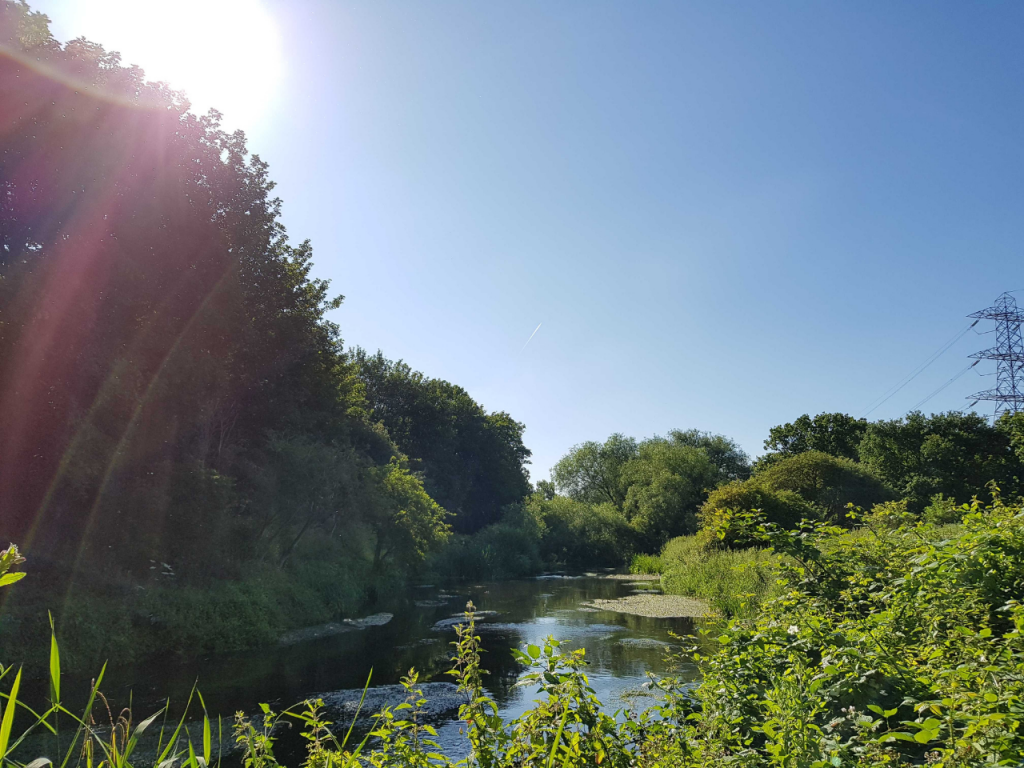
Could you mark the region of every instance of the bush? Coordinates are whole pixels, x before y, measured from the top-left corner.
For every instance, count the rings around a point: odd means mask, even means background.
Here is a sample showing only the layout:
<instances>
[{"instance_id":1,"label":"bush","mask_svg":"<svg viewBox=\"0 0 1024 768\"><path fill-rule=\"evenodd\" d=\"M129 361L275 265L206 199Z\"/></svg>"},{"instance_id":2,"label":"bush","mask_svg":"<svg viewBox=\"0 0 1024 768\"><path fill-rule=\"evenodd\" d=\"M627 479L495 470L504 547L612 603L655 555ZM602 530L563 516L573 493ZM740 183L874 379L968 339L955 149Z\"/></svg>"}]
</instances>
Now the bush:
<instances>
[{"instance_id":1,"label":"bush","mask_svg":"<svg viewBox=\"0 0 1024 768\"><path fill-rule=\"evenodd\" d=\"M960 522L965 514L972 508L968 504L959 505L954 498L947 498L941 493L932 497L931 502L924 510L922 517L926 522L937 525Z\"/></svg>"},{"instance_id":2,"label":"bush","mask_svg":"<svg viewBox=\"0 0 1024 768\"><path fill-rule=\"evenodd\" d=\"M699 515L701 532L706 541L717 540L731 546L742 546L733 527L736 518L731 512L759 511L765 521L789 529L796 527L801 520L825 519L846 522L842 511L849 504L867 508L890 499L891 493L869 470L850 460L815 451L811 451L776 460L750 479L721 486L710 494Z\"/></svg>"},{"instance_id":3,"label":"bush","mask_svg":"<svg viewBox=\"0 0 1024 768\"><path fill-rule=\"evenodd\" d=\"M867 509L874 505L891 499L893 494L867 467L849 459L836 457L819 451L809 451L786 458L775 463L755 476L756 481L773 490L794 492L817 507L831 520L838 521L843 520L843 511L848 504Z\"/></svg>"},{"instance_id":4,"label":"bush","mask_svg":"<svg viewBox=\"0 0 1024 768\"><path fill-rule=\"evenodd\" d=\"M795 527L802 519L816 519L820 517L819 510L793 490L774 490L756 478L745 481L735 481L713 491L701 509L699 516L701 535L706 543L716 540L728 546L739 546L740 544L732 527L733 516L730 511L759 510L765 520L785 528Z\"/></svg>"},{"instance_id":5,"label":"bush","mask_svg":"<svg viewBox=\"0 0 1024 768\"><path fill-rule=\"evenodd\" d=\"M655 575L663 573L664 565L660 557L654 555L638 554L634 554L630 564L630 573L635 574Z\"/></svg>"},{"instance_id":6,"label":"bush","mask_svg":"<svg viewBox=\"0 0 1024 768\"><path fill-rule=\"evenodd\" d=\"M612 503L593 505L559 496L549 500L535 494L527 501L526 511L537 523L541 531L540 547L542 556L546 562L566 565L571 567L622 566L633 550L633 531L624 517Z\"/></svg>"},{"instance_id":7,"label":"bush","mask_svg":"<svg viewBox=\"0 0 1024 768\"><path fill-rule=\"evenodd\" d=\"M890 501L875 505L864 519L865 523L870 527L880 526L886 528L894 529L907 524L913 524L917 519L915 515L908 510L908 501L904 499L897 501Z\"/></svg>"},{"instance_id":8,"label":"bush","mask_svg":"<svg viewBox=\"0 0 1024 768\"><path fill-rule=\"evenodd\" d=\"M428 559L426 569L427 579L445 582L492 580L518 578L536 573L542 569L537 533L507 521L484 528L471 536L455 535L445 548Z\"/></svg>"},{"instance_id":9,"label":"bush","mask_svg":"<svg viewBox=\"0 0 1024 768\"><path fill-rule=\"evenodd\" d=\"M721 614L727 616L748 615L754 613L761 602L777 593L775 569L778 559L762 547L743 550L729 550L710 544L702 536L683 536L669 541L663 550L660 560L663 565L662 585L666 593L691 596L706 600Z\"/></svg>"}]
</instances>

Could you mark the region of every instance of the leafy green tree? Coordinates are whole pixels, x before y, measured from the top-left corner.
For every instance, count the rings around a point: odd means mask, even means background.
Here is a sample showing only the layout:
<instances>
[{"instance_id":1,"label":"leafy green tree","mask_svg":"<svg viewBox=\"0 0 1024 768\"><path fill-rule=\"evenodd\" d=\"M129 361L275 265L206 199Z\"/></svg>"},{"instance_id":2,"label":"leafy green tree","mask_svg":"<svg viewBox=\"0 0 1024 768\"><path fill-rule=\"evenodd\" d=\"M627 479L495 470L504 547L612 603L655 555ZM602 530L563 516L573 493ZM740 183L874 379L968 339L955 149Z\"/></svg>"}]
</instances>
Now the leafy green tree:
<instances>
[{"instance_id":1,"label":"leafy green tree","mask_svg":"<svg viewBox=\"0 0 1024 768\"><path fill-rule=\"evenodd\" d=\"M389 361L379 350L374 356L358 348L352 355L372 418L379 421L400 450L410 458L412 467L423 472L425 488L434 499L453 515L453 526L459 533L470 533L499 520L503 507L520 501L530 493L527 466L531 454L522 441L524 426L503 412L488 413L463 389L446 381L427 377L401 361Z\"/></svg>"},{"instance_id":2,"label":"leafy green tree","mask_svg":"<svg viewBox=\"0 0 1024 768\"><path fill-rule=\"evenodd\" d=\"M671 537L695 532L697 526L697 512L710 490L716 487L722 480L721 470L712 461L705 450L662 438L654 438L641 443L638 448L638 455L626 464L622 472L622 479L628 490L623 508L626 518L638 533L646 551L656 551Z\"/></svg>"},{"instance_id":3,"label":"leafy green tree","mask_svg":"<svg viewBox=\"0 0 1024 768\"><path fill-rule=\"evenodd\" d=\"M1015 478L1021 474L1020 461L1013 451L1012 430L991 425L984 417L974 413L949 412L927 416L920 412L914 412L901 419L874 422L869 425L860 448L861 461L900 495L909 500L912 512L920 513L934 495L940 493L960 503L969 502L973 496L984 494L987 482L994 481L1008 494L1014 494L1020 489Z\"/></svg>"},{"instance_id":4,"label":"leafy green tree","mask_svg":"<svg viewBox=\"0 0 1024 768\"><path fill-rule=\"evenodd\" d=\"M727 480L744 479L750 475L751 466L749 457L734 440L722 435L692 429L688 430L673 430L668 433L668 438L674 443L704 450L708 457L718 469L723 479Z\"/></svg>"},{"instance_id":5,"label":"leafy green tree","mask_svg":"<svg viewBox=\"0 0 1024 768\"><path fill-rule=\"evenodd\" d=\"M1016 456L1016 460L1020 471L1024 475L1024 411L1014 413L1004 413L996 423L997 428L1009 441L1010 445Z\"/></svg>"},{"instance_id":6,"label":"leafy green tree","mask_svg":"<svg viewBox=\"0 0 1024 768\"><path fill-rule=\"evenodd\" d=\"M709 495L698 514L701 539L706 542L739 548L749 544L742 532L742 513L757 509L766 521L786 529L793 529L803 520L815 520L821 515L819 510L795 491L775 489L756 479L744 481L734 481L719 487Z\"/></svg>"},{"instance_id":7,"label":"leafy green tree","mask_svg":"<svg viewBox=\"0 0 1024 768\"><path fill-rule=\"evenodd\" d=\"M851 460L816 451L809 451L782 459L754 477L759 483L774 490L795 492L807 501L813 504L829 519L842 521L844 508L851 503L864 509L869 509L876 504L891 499L893 493L869 468Z\"/></svg>"},{"instance_id":8,"label":"leafy green tree","mask_svg":"<svg viewBox=\"0 0 1024 768\"><path fill-rule=\"evenodd\" d=\"M553 482L546 480L540 480L536 483L535 492L540 494L545 500L550 500L554 498L556 494L556 490Z\"/></svg>"},{"instance_id":9,"label":"leafy green tree","mask_svg":"<svg viewBox=\"0 0 1024 768\"><path fill-rule=\"evenodd\" d=\"M525 514L534 520L539 529L541 554L548 561L577 567L618 566L623 564L634 546L634 533L618 509L610 501L594 505L564 496L545 499L538 493L525 502Z\"/></svg>"},{"instance_id":10,"label":"leafy green tree","mask_svg":"<svg viewBox=\"0 0 1024 768\"><path fill-rule=\"evenodd\" d=\"M639 455L636 440L617 433L608 438L603 444L590 441L575 446L552 468L552 479L557 489L574 500L594 504L609 502L620 508L625 504L628 487L622 476L623 470L627 463Z\"/></svg>"},{"instance_id":11,"label":"leafy green tree","mask_svg":"<svg viewBox=\"0 0 1024 768\"><path fill-rule=\"evenodd\" d=\"M447 513L426 493L419 479L396 460L386 466L372 469L372 474L379 486L379 493L375 495L373 507L365 512L367 521L374 534L373 570L378 573L389 561L401 567L422 562L428 554L436 550L447 541L451 530L446 521Z\"/></svg>"},{"instance_id":12,"label":"leafy green tree","mask_svg":"<svg viewBox=\"0 0 1024 768\"><path fill-rule=\"evenodd\" d=\"M762 466L779 457L789 456L808 451L819 451L833 456L857 460L858 456L858 448L869 423L864 419L856 419L844 413L821 413L812 418L807 414L802 415L793 422L771 428L763 446L769 451L767 462L762 459Z\"/></svg>"},{"instance_id":13,"label":"leafy green tree","mask_svg":"<svg viewBox=\"0 0 1024 768\"><path fill-rule=\"evenodd\" d=\"M700 528L710 536L733 546L737 541L734 529L738 514L758 509L766 520L784 528L793 528L803 519L823 519L844 523L844 509L848 503L867 509L891 498L891 491L866 468L850 460L815 451L808 451L780 459L774 464L745 481L737 481L721 486L709 495L700 512Z\"/></svg>"}]
</instances>

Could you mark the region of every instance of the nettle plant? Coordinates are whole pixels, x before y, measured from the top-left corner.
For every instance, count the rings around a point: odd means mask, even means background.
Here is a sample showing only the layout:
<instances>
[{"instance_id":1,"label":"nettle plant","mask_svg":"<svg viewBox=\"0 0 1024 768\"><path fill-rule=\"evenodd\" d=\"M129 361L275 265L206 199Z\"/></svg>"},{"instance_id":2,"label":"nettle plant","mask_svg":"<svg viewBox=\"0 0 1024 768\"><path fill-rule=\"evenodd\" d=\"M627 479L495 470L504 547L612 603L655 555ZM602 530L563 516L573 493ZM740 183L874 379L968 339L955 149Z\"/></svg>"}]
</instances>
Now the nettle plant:
<instances>
[{"instance_id":1,"label":"nettle plant","mask_svg":"<svg viewBox=\"0 0 1024 768\"><path fill-rule=\"evenodd\" d=\"M1021 729L1024 670L1024 611L1017 601L1024 591L1024 512L997 502L989 508L976 501L964 511L962 527L953 537L939 538L941 530L927 524L864 528L851 534L826 525L808 523L788 532L766 523L755 513L747 513L740 526L747 539L783 554L781 573L789 591L766 606L755 621L730 623L716 630L719 651L701 659L705 677L699 692L702 708L695 731L703 756L715 751L741 762L787 766L937 764L942 765L1019 764L1024 751Z\"/></svg>"}]
</instances>

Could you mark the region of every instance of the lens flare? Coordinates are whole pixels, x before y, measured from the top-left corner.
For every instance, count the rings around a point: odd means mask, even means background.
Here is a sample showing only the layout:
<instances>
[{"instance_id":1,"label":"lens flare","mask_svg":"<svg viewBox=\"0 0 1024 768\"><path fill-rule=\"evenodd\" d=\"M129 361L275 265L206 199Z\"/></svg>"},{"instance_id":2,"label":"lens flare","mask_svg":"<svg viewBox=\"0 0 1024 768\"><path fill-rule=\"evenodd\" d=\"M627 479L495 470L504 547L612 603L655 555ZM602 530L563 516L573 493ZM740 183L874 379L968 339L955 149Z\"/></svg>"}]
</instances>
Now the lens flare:
<instances>
[{"instance_id":1,"label":"lens flare","mask_svg":"<svg viewBox=\"0 0 1024 768\"><path fill-rule=\"evenodd\" d=\"M184 91L196 111L203 112L212 107L223 113L226 126L251 130L268 112L281 85L284 67L280 32L277 21L259 0L177 0L173 3L148 0L83 0L72 4L65 20L55 16L54 31L60 39L79 36L102 42L107 49L120 52L124 64L136 64L144 69L149 80L164 81L172 88Z\"/></svg>"}]
</instances>

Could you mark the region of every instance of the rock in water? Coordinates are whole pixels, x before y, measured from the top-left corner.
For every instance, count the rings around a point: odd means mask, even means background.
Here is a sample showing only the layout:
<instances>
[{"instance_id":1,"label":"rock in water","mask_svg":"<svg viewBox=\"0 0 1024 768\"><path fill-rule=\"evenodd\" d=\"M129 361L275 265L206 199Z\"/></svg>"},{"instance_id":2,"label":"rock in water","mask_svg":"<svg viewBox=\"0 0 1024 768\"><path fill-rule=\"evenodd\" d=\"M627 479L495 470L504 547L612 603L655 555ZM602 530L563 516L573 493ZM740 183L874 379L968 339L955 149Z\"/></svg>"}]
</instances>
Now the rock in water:
<instances>
[{"instance_id":1,"label":"rock in water","mask_svg":"<svg viewBox=\"0 0 1024 768\"><path fill-rule=\"evenodd\" d=\"M357 629L363 629L369 627L381 626L386 624L393 619L393 614L389 613L379 613L358 619L345 619L344 623Z\"/></svg>"}]
</instances>

